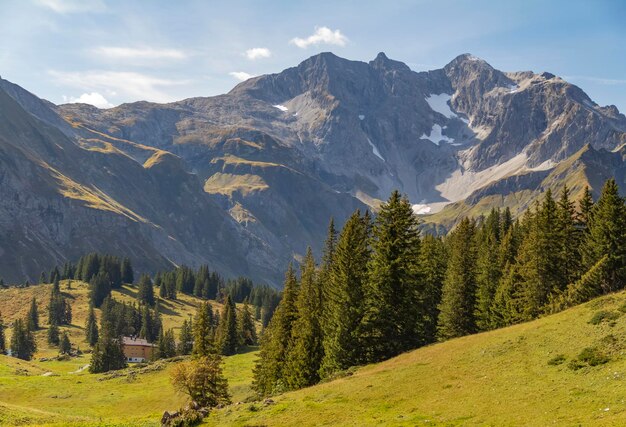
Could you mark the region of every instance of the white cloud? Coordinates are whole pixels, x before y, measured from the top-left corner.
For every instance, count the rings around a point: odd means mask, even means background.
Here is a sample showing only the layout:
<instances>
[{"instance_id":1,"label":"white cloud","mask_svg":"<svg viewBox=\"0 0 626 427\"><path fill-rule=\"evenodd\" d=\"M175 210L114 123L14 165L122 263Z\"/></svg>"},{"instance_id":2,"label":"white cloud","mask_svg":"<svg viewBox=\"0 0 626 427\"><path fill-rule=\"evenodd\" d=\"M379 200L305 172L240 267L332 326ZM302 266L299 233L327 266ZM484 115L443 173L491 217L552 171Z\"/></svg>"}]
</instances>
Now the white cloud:
<instances>
[{"instance_id":1,"label":"white cloud","mask_svg":"<svg viewBox=\"0 0 626 427\"><path fill-rule=\"evenodd\" d=\"M79 72L65 72L52 70L48 72L56 82L65 86L78 88L87 91L110 93L115 93L136 100L144 100L156 102L170 102L176 99L167 94L163 89L175 86L184 85L190 83L188 80L175 80L159 78L134 72L93 71Z\"/></svg>"},{"instance_id":2,"label":"white cloud","mask_svg":"<svg viewBox=\"0 0 626 427\"><path fill-rule=\"evenodd\" d=\"M314 33L306 38L293 38L290 42L300 48L305 49L312 45L326 44L342 46L345 46L348 40L346 36L341 33L338 29L334 31L326 27L316 27Z\"/></svg>"},{"instance_id":3,"label":"white cloud","mask_svg":"<svg viewBox=\"0 0 626 427\"><path fill-rule=\"evenodd\" d=\"M243 81L247 80L255 76L246 72L240 71L238 72L230 72L229 75L230 75L238 80Z\"/></svg>"},{"instance_id":4,"label":"white cloud","mask_svg":"<svg viewBox=\"0 0 626 427\"><path fill-rule=\"evenodd\" d=\"M43 7L45 7L57 13L64 14L69 13L92 12L103 12L107 8L102 0L35 0L35 3Z\"/></svg>"},{"instance_id":5,"label":"white cloud","mask_svg":"<svg viewBox=\"0 0 626 427\"><path fill-rule=\"evenodd\" d=\"M105 46L94 48L92 52L97 55L103 56L110 59L129 60L137 59L142 60L156 60L163 59L178 60L187 58L187 53L183 51L175 49L157 49L148 47L144 48L118 47Z\"/></svg>"},{"instance_id":6,"label":"white cloud","mask_svg":"<svg viewBox=\"0 0 626 427\"><path fill-rule=\"evenodd\" d=\"M114 107L104 96L97 92L92 92L90 93L84 93L77 98L63 96L64 102L77 103L83 103L92 105L99 108L110 108Z\"/></svg>"},{"instance_id":7,"label":"white cloud","mask_svg":"<svg viewBox=\"0 0 626 427\"><path fill-rule=\"evenodd\" d=\"M251 49L246 50L245 55L248 59L253 60L264 58L269 58L271 55L271 51L267 48L251 48Z\"/></svg>"}]
</instances>

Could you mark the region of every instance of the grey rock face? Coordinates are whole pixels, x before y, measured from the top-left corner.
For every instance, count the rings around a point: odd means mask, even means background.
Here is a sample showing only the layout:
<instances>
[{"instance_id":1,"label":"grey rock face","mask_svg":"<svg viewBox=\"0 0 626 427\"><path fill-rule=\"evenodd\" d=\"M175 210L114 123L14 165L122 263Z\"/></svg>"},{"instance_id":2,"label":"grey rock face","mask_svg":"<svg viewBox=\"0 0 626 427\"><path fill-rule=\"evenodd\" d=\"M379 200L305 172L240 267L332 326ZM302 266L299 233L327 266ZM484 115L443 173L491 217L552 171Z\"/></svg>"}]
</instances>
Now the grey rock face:
<instances>
[{"instance_id":1,"label":"grey rock face","mask_svg":"<svg viewBox=\"0 0 626 427\"><path fill-rule=\"evenodd\" d=\"M397 187L425 211L456 201L475 207L484 198L543 188L575 178L559 169L561 164L585 165L584 182L596 185L596 177L622 170L619 148L626 142L626 118L613 106L599 107L582 90L549 73L500 72L481 59L464 53L440 70L417 72L381 53L369 63L347 60L324 52L278 74L254 77L222 96L192 98L168 104L138 102L104 110L82 104L54 106L3 80L0 86L15 101L6 107L28 116L29 124L13 135L37 152L29 156L12 144L0 162L10 171L9 165L21 162L15 173L0 175L8 183L0 207L0 236L15 239L25 247L12 258L0 254L0 262L17 262L16 274L38 275L43 264L76 256L88 249L113 249L133 255L148 269L170 262L196 265L205 261L228 274L246 274L277 284L287 262L301 256L309 243L318 252L331 215L340 225L354 209L374 209ZM601 165L590 157L610 155L611 171L587 172ZM22 210L28 219L20 232L6 220ZM97 223L108 228L88 243L81 240ZM49 194L42 196L34 191L36 179L46 183ZM26 261L29 251L41 254L35 266ZM8 130L0 128L0 138L14 138ZM12 123L3 108L0 118ZM67 179L77 183L70 192ZM92 204L85 192L96 195ZM35 239L26 234L42 233Z\"/></svg>"}]
</instances>

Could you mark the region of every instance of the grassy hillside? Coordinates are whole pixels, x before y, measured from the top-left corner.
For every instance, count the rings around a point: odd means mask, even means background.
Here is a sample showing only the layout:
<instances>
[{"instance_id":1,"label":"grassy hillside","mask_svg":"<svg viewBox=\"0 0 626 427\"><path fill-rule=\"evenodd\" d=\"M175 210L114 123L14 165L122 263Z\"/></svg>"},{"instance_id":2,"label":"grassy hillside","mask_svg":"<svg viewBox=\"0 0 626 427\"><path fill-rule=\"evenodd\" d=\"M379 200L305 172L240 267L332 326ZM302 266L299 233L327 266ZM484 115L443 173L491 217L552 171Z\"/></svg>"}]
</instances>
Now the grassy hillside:
<instances>
[{"instance_id":1,"label":"grassy hillside","mask_svg":"<svg viewBox=\"0 0 626 427\"><path fill-rule=\"evenodd\" d=\"M250 387L255 351L225 358L225 369L235 404L216 411L206 420L206 425L276 426L353 425L626 425L626 313L626 296L625 292L600 298L584 305L528 323L430 346L400 356L386 362L357 369L352 374L328 383L275 397L272 404L240 403L252 394ZM88 363L89 355L62 362L22 361L0 355L0 425L157 425L163 410L177 408L185 401L183 396L175 394L169 382L170 363L160 362L147 369L130 368L114 375L93 375L79 369ZM0 291L0 308L7 317L25 314L31 295L47 295L48 285ZM175 326L194 310L196 299L184 297L181 301L168 305L171 312L164 316L165 324ZM76 305L86 297L86 287L73 285L74 289L66 292L73 297ZM77 326L70 328L78 341L84 316L76 307L75 314ZM116 299L132 298L134 289L126 288L115 294ZM54 353L54 349L43 348L35 357Z\"/></svg>"},{"instance_id":2,"label":"grassy hillside","mask_svg":"<svg viewBox=\"0 0 626 427\"><path fill-rule=\"evenodd\" d=\"M39 361L43 357L55 356L59 349L49 347L46 342L46 328L36 332L38 350L33 360L28 362L0 355L0 425L103 425L141 425L150 426L157 425L164 410L178 409L185 401L185 397L175 393L170 383L170 373L173 363L159 362L146 368L129 367L112 375L104 374L92 375L85 368L91 358L89 354L66 361ZM51 285L40 285L21 289L0 289L0 310L6 323L26 314L33 296L38 299L42 326L46 326L48 301ZM250 387L252 370L256 352L247 353L225 358L224 371L229 380L230 389L234 401L241 401L252 394ZM64 294L71 299L73 311L73 326L60 328L69 332L73 343L84 350L89 347L84 340L83 326L86 319L88 300L87 284L80 282L72 282L72 290L67 290L67 281L62 281L61 288ZM164 301L161 305L164 327L178 329L183 321L195 313L199 300L185 295L179 295L179 301ZM137 290L129 285L113 293L113 298L123 301L133 301ZM215 309L221 309L221 304L214 303Z\"/></svg>"},{"instance_id":3,"label":"grassy hillside","mask_svg":"<svg viewBox=\"0 0 626 427\"><path fill-rule=\"evenodd\" d=\"M274 404L243 404L215 411L208 420L209 425L287 426L350 425L528 425L626 425L625 386L626 382L626 315L621 310L626 302L626 292L605 297L555 315L512 327L453 340L407 353L386 362L361 368L352 375L324 384L275 397ZM596 366L588 366L604 359L609 359L606 363Z\"/></svg>"}]
</instances>

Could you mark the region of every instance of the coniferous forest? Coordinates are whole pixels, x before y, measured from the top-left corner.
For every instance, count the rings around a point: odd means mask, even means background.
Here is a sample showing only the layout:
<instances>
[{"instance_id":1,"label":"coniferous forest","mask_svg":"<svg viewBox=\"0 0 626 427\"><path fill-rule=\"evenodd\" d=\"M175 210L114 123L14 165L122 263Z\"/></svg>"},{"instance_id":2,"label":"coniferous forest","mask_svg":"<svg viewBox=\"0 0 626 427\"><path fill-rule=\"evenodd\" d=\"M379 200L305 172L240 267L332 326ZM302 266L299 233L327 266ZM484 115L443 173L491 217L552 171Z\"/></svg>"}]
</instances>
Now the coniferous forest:
<instances>
[{"instance_id":1,"label":"coniferous forest","mask_svg":"<svg viewBox=\"0 0 626 427\"><path fill-rule=\"evenodd\" d=\"M291 264L286 272L282 299L262 337L259 358L254 371L254 389L262 396L312 385L324 379L331 378L354 366L381 361L424 345L530 320L588 300L596 296L624 288L626 276L626 206L615 181L611 178L605 184L596 202L587 187L579 201L573 201L566 186L555 196L550 190L520 218L514 219L508 209L494 209L486 216L462 219L446 237L420 236L419 221L407 199L395 191L373 219L369 213L356 211L338 232L331 220L321 259L316 263L310 249L301 265L299 277Z\"/></svg>"}]
</instances>

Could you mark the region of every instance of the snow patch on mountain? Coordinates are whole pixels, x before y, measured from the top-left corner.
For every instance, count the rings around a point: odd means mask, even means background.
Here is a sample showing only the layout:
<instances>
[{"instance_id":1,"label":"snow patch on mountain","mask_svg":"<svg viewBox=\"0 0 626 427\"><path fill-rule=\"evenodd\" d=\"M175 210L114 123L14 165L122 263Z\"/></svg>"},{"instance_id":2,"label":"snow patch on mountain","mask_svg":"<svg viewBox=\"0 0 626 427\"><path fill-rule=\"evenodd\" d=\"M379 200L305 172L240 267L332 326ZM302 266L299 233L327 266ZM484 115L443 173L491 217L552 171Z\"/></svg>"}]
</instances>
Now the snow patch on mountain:
<instances>
[{"instance_id":1,"label":"snow patch on mountain","mask_svg":"<svg viewBox=\"0 0 626 427\"><path fill-rule=\"evenodd\" d=\"M439 145L441 141L449 143L454 143L454 139L450 138L442 134L443 130L447 127L442 128L439 124L434 124L431 130L429 135L424 133L419 139L425 139L429 140L435 144Z\"/></svg>"},{"instance_id":2,"label":"snow patch on mountain","mask_svg":"<svg viewBox=\"0 0 626 427\"><path fill-rule=\"evenodd\" d=\"M283 105L279 104L275 105L273 105L273 107L278 109L284 112L287 112L288 110L288 108Z\"/></svg>"},{"instance_id":3,"label":"snow patch on mountain","mask_svg":"<svg viewBox=\"0 0 626 427\"><path fill-rule=\"evenodd\" d=\"M368 137L367 140L368 142L371 147L373 154L379 158L383 161L385 161L385 160L382 156L377 148Z\"/></svg>"},{"instance_id":4,"label":"snow patch on mountain","mask_svg":"<svg viewBox=\"0 0 626 427\"><path fill-rule=\"evenodd\" d=\"M414 213L414 214L418 215L422 215L427 214L431 212L431 208L429 205L425 204L415 204L411 206Z\"/></svg>"},{"instance_id":5,"label":"snow patch on mountain","mask_svg":"<svg viewBox=\"0 0 626 427\"><path fill-rule=\"evenodd\" d=\"M451 95L444 93L440 94L432 94L425 99L428 104L432 110L443 115L448 118L454 118L459 117L451 109L449 103Z\"/></svg>"}]
</instances>

